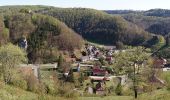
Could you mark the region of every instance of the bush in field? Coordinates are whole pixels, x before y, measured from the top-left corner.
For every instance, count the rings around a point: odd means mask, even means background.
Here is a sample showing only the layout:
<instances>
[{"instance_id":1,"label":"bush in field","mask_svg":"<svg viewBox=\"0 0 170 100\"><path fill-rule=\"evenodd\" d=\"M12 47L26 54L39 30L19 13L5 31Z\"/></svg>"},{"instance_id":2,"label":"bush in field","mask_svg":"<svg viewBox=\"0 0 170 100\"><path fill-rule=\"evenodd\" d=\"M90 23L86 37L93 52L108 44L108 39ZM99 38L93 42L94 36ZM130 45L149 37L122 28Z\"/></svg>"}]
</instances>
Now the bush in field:
<instances>
[{"instance_id":1,"label":"bush in field","mask_svg":"<svg viewBox=\"0 0 170 100\"><path fill-rule=\"evenodd\" d=\"M32 74L28 76L26 76L26 80L27 82L28 88L27 88L29 91L36 92L37 84L38 86L38 81L34 75Z\"/></svg>"},{"instance_id":2,"label":"bush in field","mask_svg":"<svg viewBox=\"0 0 170 100\"><path fill-rule=\"evenodd\" d=\"M61 96L69 98L77 98L78 96L78 94L72 89L74 89L74 85L70 83L61 82L59 87L58 88L58 94Z\"/></svg>"},{"instance_id":3,"label":"bush in field","mask_svg":"<svg viewBox=\"0 0 170 100\"><path fill-rule=\"evenodd\" d=\"M116 88L115 91L116 94L118 95L122 95L122 88L121 83L119 83Z\"/></svg>"},{"instance_id":4,"label":"bush in field","mask_svg":"<svg viewBox=\"0 0 170 100\"><path fill-rule=\"evenodd\" d=\"M82 73L80 73L80 77L78 79L79 82L81 86L82 86L85 79L84 74Z\"/></svg>"},{"instance_id":5,"label":"bush in field","mask_svg":"<svg viewBox=\"0 0 170 100\"><path fill-rule=\"evenodd\" d=\"M107 65L108 64L106 60L105 62L105 60L102 56L100 59L99 57L99 62L103 65Z\"/></svg>"},{"instance_id":6,"label":"bush in field","mask_svg":"<svg viewBox=\"0 0 170 100\"><path fill-rule=\"evenodd\" d=\"M124 49L124 45L121 41L117 41L119 42L116 42L116 48L119 49Z\"/></svg>"},{"instance_id":7,"label":"bush in field","mask_svg":"<svg viewBox=\"0 0 170 100\"><path fill-rule=\"evenodd\" d=\"M58 60L58 70L61 71L63 69L64 59L62 54L60 54Z\"/></svg>"},{"instance_id":8,"label":"bush in field","mask_svg":"<svg viewBox=\"0 0 170 100\"><path fill-rule=\"evenodd\" d=\"M27 88L27 83L21 76L17 76L19 77L16 77L12 79L11 84L22 89L26 90Z\"/></svg>"},{"instance_id":9,"label":"bush in field","mask_svg":"<svg viewBox=\"0 0 170 100\"><path fill-rule=\"evenodd\" d=\"M56 79L55 81L51 79L49 80L45 80L44 83L46 88L46 92L47 94L56 95L58 94L58 88L59 84L58 86L59 83Z\"/></svg>"},{"instance_id":10,"label":"bush in field","mask_svg":"<svg viewBox=\"0 0 170 100\"><path fill-rule=\"evenodd\" d=\"M69 78L68 76L68 81L74 83L75 81L73 70L74 69L70 69Z\"/></svg>"},{"instance_id":11,"label":"bush in field","mask_svg":"<svg viewBox=\"0 0 170 100\"><path fill-rule=\"evenodd\" d=\"M46 89L44 84L40 82L39 82L36 87L35 90L36 90L35 93L41 94L45 94L46 93Z\"/></svg>"},{"instance_id":12,"label":"bush in field","mask_svg":"<svg viewBox=\"0 0 170 100\"><path fill-rule=\"evenodd\" d=\"M34 92L39 94L43 94L46 93L46 89L44 83L38 81L38 79L32 74L28 76L27 75L25 79L27 83L28 88L26 89L29 91Z\"/></svg>"},{"instance_id":13,"label":"bush in field","mask_svg":"<svg viewBox=\"0 0 170 100\"><path fill-rule=\"evenodd\" d=\"M169 90L170 92L170 77L167 77L165 78L166 82L167 90Z\"/></svg>"}]
</instances>

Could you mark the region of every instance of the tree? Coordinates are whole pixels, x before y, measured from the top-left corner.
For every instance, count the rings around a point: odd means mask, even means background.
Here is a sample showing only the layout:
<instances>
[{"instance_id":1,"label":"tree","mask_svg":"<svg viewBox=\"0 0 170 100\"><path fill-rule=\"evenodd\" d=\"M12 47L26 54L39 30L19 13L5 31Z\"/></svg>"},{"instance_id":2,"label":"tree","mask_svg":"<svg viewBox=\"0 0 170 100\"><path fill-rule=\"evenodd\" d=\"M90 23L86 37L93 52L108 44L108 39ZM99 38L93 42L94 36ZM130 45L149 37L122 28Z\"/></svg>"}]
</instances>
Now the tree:
<instances>
[{"instance_id":1,"label":"tree","mask_svg":"<svg viewBox=\"0 0 170 100\"><path fill-rule=\"evenodd\" d=\"M3 77L5 83L10 83L11 80L13 75L13 72L19 64L21 64L27 61L26 54L26 53L17 46L15 46L11 44L6 44L8 45L1 46L0 49L0 64L1 62L0 68L1 74Z\"/></svg>"},{"instance_id":2,"label":"tree","mask_svg":"<svg viewBox=\"0 0 170 100\"><path fill-rule=\"evenodd\" d=\"M64 60L63 56L64 55L60 54L58 60L58 70L60 70L61 71L63 66Z\"/></svg>"},{"instance_id":3,"label":"tree","mask_svg":"<svg viewBox=\"0 0 170 100\"><path fill-rule=\"evenodd\" d=\"M115 93L118 95L122 95L122 89L121 82L119 82L115 90Z\"/></svg>"},{"instance_id":4,"label":"tree","mask_svg":"<svg viewBox=\"0 0 170 100\"><path fill-rule=\"evenodd\" d=\"M119 53L120 54L115 55L116 60L115 65L116 67L115 68L118 74L119 74L120 71L122 75L123 74L128 74L129 78L131 78L133 81L133 89L135 96L136 99L138 95L138 90L137 90L139 82L142 81L142 77L141 79L142 73L144 71L141 71L147 68L142 69L142 66L144 62L149 56L145 51L146 50L142 47L136 47L133 51L129 51L128 53L128 51Z\"/></svg>"},{"instance_id":5,"label":"tree","mask_svg":"<svg viewBox=\"0 0 170 100\"><path fill-rule=\"evenodd\" d=\"M169 36L170 32L166 37L166 46L169 46L170 44L170 34Z\"/></svg>"},{"instance_id":6,"label":"tree","mask_svg":"<svg viewBox=\"0 0 170 100\"><path fill-rule=\"evenodd\" d=\"M73 82L74 84L75 81L73 69L70 69L68 81L71 82Z\"/></svg>"},{"instance_id":7,"label":"tree","mask_svg":"<svg viewBox=\"0 0 170 100\"><path fill-rule=\"evenodd\" d=\"M124 44L122 42L118 41L117 43L116 41L116 48L119 49L124 49Z\"/></svg>"}]
</instances>

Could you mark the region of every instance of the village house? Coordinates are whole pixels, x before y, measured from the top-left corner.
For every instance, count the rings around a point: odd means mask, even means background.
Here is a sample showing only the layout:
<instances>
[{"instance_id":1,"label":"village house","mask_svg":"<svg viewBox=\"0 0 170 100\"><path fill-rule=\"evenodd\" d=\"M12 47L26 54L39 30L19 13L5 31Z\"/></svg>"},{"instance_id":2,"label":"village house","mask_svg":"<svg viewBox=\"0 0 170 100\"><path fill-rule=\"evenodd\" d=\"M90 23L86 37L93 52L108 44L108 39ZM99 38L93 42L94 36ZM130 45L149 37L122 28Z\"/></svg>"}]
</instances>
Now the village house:
<instances>
[{"instance_id":1,"label":"village house","mask_svg":"<svg viewBox=\"0 0 170 100\"><path fill-rule=\"evenodd\" d=\"M115 50L116 48L116 46L103 46L104 49L110 51L111 50Z\"/></svg>"},{"instance_id":2,"label":"village house","mask_svg":"<svg viewBox=\"0 0 170 100\"><path fill-rule=\"evenodd\" d=\"M96 76L104 76L108 75L108 71L102 68L96 67L97 68L93 68L92 71L93 75Z\"/></svg>"},{"instance_id":3,"label":"village house","mask_svg":"<svg viewBox=\"0 0 170 100\"><path fill-rule=\"evenodd\" d=\"M154 68L163 68L166 63L167 65L167 60L161 57L157 58L155 56L154 61Z\"/></svg>"},{"instance_id":4,"label":"village house","mask_svg":"<svg viewBox=\"0 0 170 100\"><path fill-rule=\"evenodd\" d=\"M170 71L170 64L165 64L163 68L163 71Z\"/></svg>"},{"instance_id":5,"label":"village house","mask_svg":"<svg viewBox=\"0 0 170 100\"><path fill-rule=\"evenodd\" d=\"M81 59L82 62L86 62L90 60L90 57L88 56L82 56Z\"/></svg>"}]
</instances>

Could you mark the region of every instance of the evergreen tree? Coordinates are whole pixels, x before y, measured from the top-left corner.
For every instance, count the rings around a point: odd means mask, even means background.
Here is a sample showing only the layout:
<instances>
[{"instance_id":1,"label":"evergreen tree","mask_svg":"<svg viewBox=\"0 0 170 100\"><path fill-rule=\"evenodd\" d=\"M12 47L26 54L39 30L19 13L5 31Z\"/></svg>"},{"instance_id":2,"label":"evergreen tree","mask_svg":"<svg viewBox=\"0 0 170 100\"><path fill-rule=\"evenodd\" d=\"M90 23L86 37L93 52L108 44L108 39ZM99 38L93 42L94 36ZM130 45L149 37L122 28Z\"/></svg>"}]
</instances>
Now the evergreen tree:
<instances>
[{"instance_id":1,"label":"evergreen tree","mask_svg":"<svg viewBox=\"0 0 170 100\"><path fill-rule=\"evenodd\" d=\"M60 54L58 60L58 69L60 72L63 68L64 59L62 54Z\"/></svg>"},{"instance_id":2,"label":"evergreen tree","mask_svg":"<svg viewBox=\"0 0 170 100\"><path fill-rule=\"evenodd\" d=\"M74 84L75 80L73 70L74 69L70 69L69 76L68 82L69 80L69 82L73 82Z\"/></svg>"}]
</instances>

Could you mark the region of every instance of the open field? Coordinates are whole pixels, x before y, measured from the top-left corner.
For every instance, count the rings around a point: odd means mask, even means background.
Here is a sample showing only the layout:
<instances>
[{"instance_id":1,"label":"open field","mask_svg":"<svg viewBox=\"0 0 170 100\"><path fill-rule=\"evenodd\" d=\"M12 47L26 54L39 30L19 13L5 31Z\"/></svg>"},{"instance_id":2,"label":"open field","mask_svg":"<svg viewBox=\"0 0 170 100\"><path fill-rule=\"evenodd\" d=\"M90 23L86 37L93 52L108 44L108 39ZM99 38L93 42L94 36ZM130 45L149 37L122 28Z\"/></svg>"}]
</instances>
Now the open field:
<instances>
[{"instance_id":1,"label":"open field","mask_svg":"<svg viewBox=\"0 0 170 100\"><path fill-rule=\"evenodd\" d=\"M105 97L82 97L78 99L80 100L132 100L134 98L130 96L107 96Z\"/></svg>"},{"instance_id":2,"label":"open field","mask_svg":"<svg viewBox=\"0 0 170 100\"><path fill-rule=\"evenodd\" d=\"M161 90L157 90L150 93L145 93L138 96L138 99L134 99L134 97L130 96L113 96L99 97L80 97L79 100L170 100L169 97L170 99L170 91L168 91L165 89L159 89Z\"/></svg>"}]
</instances>

